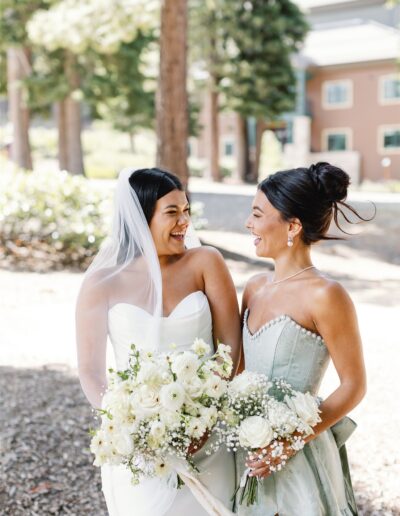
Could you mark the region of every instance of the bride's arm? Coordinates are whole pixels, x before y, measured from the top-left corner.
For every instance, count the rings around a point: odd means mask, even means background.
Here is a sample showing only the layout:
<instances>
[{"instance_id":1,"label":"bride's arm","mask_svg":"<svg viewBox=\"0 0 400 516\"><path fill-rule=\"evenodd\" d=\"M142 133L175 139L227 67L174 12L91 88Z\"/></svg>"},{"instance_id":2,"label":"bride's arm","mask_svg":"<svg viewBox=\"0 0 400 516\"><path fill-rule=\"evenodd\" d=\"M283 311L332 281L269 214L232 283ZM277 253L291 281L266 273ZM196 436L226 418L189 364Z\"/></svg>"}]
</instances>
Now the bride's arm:
<instances>
[{"instance_id":1,"label":"bride's arm","mask_svg":"<svg viewBox=\"0 0 400 516\"><path fill-rule=\"evenodd\" d=\"M240 355L241 334L239 310L235 287L232 279L221 253L214 248L205 246L202 249L202 266L204 286L204 290L209 302L212 315L214 343L220 342L232 346L232 357L234 365L232 375L234 375L237 369Z\"/></svg>"},{"instance_id":2,"label":"bride's arm","mask_svg":"<svg viewBox=\"0 0 400 516\"><path fill-rule=\"evenodd\" d=\"M108 305L106 297L103 290L98 286L94 286L88 278L84 283L79 294L76 307L76 334L78 365L78 372L81 385L86 397L94 408L100 408L102 396L106 388L106 354L107 332L107 319Z\"/></svg>"}]
</instances>

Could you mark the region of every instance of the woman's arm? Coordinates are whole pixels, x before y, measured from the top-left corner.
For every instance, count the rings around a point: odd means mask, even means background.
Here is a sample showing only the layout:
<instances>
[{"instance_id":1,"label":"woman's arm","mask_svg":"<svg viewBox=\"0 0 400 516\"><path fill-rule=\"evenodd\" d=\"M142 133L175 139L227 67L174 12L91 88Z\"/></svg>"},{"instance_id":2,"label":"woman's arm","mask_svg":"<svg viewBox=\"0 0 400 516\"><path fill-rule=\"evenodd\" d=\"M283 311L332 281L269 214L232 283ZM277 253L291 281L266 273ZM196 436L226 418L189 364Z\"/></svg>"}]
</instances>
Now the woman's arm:
<instances>
[{"instance_id":1,"label":"woman's arm","mask_svg":"<svg viewBox=\"0 0 400 516\"><path fill-rule=\"evenodd\" d=\"M228 344L232 347L233 371L232 376L236 373L239 361L241 341L241 333L238 303L235 289L232 278L229 272L221 253L213 247L203 246L200 259L202 264L204 286L204 290L209 302L212 315L214 343L220 342Z\"/></svg>"},{"instance_id":2,"label":"woman's arm","mask_svg":"<svg viewBox=\"0 0 400 516\"><path fill-rule=\"evenodd\" d=\"M101 400L106 388L106 364L107 320L108 306L105 294L102 289L93 285L94 282L89 279L84 282L78 297L76 308L76 334L78 365L78 372L81 385L86 397L94 408L101 408Z\"/></svg>"},{"instance_id":3,"label":"woman's arm","mask_svg":"<svg viewBox=\"0 0 400 516\"><path fill-rule=\"evenodd\" d=\"M314 322L327 347L340 380L340 386L320 405L322 421L314 429L315 433L312 438L330 427L342 418L360 403L366 392L366 375L361 340L355 308L351 299L343 287L335 282L329 282L317 291L313 304L313 316Z\"/></svg>"}]
</instances>

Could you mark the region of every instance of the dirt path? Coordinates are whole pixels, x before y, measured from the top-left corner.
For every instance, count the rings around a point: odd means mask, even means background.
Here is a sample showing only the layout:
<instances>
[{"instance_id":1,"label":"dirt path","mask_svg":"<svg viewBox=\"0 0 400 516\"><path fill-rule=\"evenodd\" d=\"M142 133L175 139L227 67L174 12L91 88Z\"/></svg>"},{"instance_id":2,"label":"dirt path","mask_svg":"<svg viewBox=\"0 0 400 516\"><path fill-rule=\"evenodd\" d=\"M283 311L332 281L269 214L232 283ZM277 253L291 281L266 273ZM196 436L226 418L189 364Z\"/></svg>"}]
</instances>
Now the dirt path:
<instances>
[{"instance_id":1,"label":"dirt path","mask_svg":"<svg viewBox=\"0 0 400 516\"><path fill-rule=\"evenodd\" d=\"M0 458L0 513L14 516L60 514L102 516L106 514L100 489L99 472L91 466L86 429L91 425L92 416L80 390L75 369L74 324L74 301L82 278L80 274L64 272L43 275L31 273L14 273L0 270L0 344ZM398 333L399 303L394 295L400 291L399 268L378 262L363 269L350 256L345 260L347 269L340 275L356 302L364 344L369 380L368 396L352 415L360 427L349 442L348 451L352 467L353 479L361 515L400 515L400 496L396 482L400 475L400 464L397 441L400 431L398 366L400 353ZM259 265L241 261L227 260L239 291L250 276L259 270ZM328 373L322 389L325 394L335 387L337 379L332 368ZM370 270L373 265L380 269Z\"/></svg>"}]
</instances>

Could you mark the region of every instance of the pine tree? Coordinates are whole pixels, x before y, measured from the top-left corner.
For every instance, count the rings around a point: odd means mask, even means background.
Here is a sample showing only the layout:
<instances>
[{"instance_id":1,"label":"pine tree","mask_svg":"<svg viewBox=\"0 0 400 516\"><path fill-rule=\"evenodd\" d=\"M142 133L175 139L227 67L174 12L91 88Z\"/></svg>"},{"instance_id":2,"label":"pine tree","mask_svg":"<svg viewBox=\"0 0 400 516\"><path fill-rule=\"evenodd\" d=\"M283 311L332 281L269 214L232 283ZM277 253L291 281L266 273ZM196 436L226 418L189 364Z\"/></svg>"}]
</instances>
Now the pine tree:
<instances>
[{"instance_id":1,"label":"pine tree","mask_svg":"<svg viewBox=\"0 0 400 516\"><path fill-rule=\"evenodd\" d=\"M217 0L220 6L219 15L220 31L223 41L224 55L222 77L220 88L225 100L225 105L236 112L244 119L240 123L239 131L242 150L241 176L248 180L257 180L258 172L258 159L262 133L265 119L276 120L280 115L293 109L296 95L296 80L291 58L299 49L309 28L304 16L297 6L290 0ZM249 116L257 120L257 147L256 152L251 153L249 147L248 127L245 121Z\"/></svg>"}]
</instances>

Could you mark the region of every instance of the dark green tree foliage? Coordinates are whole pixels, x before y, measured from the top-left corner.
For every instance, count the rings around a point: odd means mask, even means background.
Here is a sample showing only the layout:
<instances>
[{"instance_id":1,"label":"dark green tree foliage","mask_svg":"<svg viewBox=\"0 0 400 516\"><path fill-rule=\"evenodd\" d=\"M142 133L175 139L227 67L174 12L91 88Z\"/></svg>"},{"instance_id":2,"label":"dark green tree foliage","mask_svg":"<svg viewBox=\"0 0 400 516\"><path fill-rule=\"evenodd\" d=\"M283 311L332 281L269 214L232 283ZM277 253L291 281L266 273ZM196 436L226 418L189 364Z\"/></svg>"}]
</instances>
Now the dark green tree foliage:
<instances>
[{"instance_id":1,"label":"dark green tree foliage","mask_svg":"<svg viewBox=\"0 0 400 516\"><path fill-rule=\"evenodd\" d=\"M249 0L243 1L219 0L221 7L219 13L224 52L223 79L220 84L227 106L243 115L273 119L285 112L292 110L294 106L296 90L296 81L290 57L298 51L308 30L308 26L303 14L291 0Z\"/></svg>"},{"instance_id":2,"label":"dark green tree foliage","mask_svg":"<svg viewBox=\"0 0 400 516\"><path fill-rule=\"evenodd\" d=\"M60 49L51 52L47 52L35 47L32 56L32 70L30 76L25 80L28 91L28 104L32 113L45 117L51 115L51 108L52 104L65 98L69 92L69 87L64 75L64 50Z\"/></svg>"}]
</instances>

